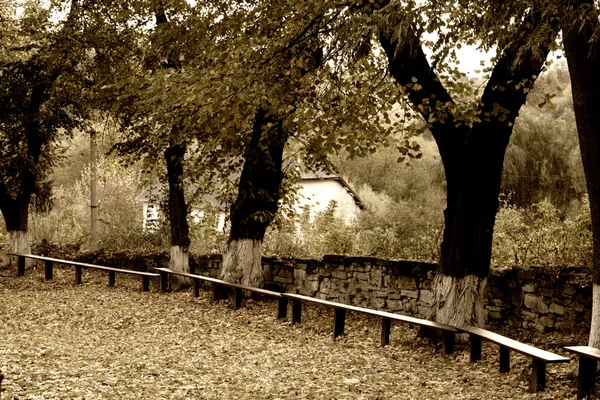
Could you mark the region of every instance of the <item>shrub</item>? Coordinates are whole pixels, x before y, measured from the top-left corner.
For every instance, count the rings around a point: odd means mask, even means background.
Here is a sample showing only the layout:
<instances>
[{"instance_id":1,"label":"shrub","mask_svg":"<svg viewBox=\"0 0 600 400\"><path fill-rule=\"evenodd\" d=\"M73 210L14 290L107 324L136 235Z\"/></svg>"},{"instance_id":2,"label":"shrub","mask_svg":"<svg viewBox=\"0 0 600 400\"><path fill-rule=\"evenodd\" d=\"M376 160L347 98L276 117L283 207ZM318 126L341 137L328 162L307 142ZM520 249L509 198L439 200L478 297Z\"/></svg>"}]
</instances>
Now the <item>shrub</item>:
<instances>
[{"instance_id":1,"label":"shrub","mask_svg":"<svg viewBox=\"0 0 600 400\"><path fill-rule=\"evenodd\" d=\"M526 208L519 208L505 203L497 215L494 237L493 256L493 262L498 265L561 267L562 266L579 266L586 267L591 265L592 245L591 221L589 211L589 203L586 198L580 205L576 214L572 217L560 218L558 210L548 201L543 201Z\"/></svg>"}]
</instances>

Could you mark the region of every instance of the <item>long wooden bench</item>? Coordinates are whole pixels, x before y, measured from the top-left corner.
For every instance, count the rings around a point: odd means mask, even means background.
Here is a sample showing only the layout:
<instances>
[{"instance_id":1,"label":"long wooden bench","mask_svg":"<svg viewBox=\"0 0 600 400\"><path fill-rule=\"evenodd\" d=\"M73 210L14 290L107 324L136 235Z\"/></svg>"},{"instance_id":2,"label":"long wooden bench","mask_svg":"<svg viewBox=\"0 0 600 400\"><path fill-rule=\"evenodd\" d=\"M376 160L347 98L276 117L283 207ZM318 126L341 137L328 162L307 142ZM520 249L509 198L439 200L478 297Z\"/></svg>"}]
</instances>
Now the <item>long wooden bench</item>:
<instances>
[{"instance_id":1,"label":"long wooden bench","mask_svg":"<svg viewBox=\"0 0 600 400\"><path fill-rule=\"evenodd\" d=\"M198 298L200 285L201 281L210 283L212 287L212 301L217 301L220 286L233 289L233 299L232 304L235 309L240 308L242 303L242 292L246 291L276 298L278 299L278 304L277 319L286 319L287 313L288 298L283 297L281 293L259 288L247 286L228 282L218 279L190 273L186 273L172 270L168 268L152 268L161 275L160 284L161 292L166 292L168 285L168 275L176 275L191 279L193 283L193 296Z\"/></svg>"},{"instance_id":2,"label":"long wooden bench","mask_svg":"<svg viewBox=\"0 0 600 400\"><path fill-rule=\"evenodd\" d=\"M453 353L454 347L456 328L452 326L441 324L427 320L381 311L374 310L320 299L296 294L286 293L281 294L290 299L292 304L292 324L301 323L302 302L306 302L319 304L334 308L333 331L333 337L334 339L344 333L346 311L356 312L376 316L381 318L381 346L385 346L389 344L391 321L397 321L416 325L430 329L437 330L442 332L444 353L449 354Z\"/></svg>"},{"instance_id":3,"label":"long wooden bench","mask_svg":"<svg viewBox=\"0 0 600 400\"><path fill-rule=\"evenodd\" d=\"M27 258L44 261L45 265L45 280L53 280L53 264L59 264L75 266L75 284L81 284L82 278L82 269L85 268L107 271L109 278L109 286L114 286L116 281L115 273L120 273L141 276L142 280L142 292L149 292L150 278L155 277L159 277L160 275L156 273L145 272L109 267L79 262L36 255L19 253L8 253L9 256L18 256L18 261L17 276L23 276L25 272L25 258Z\"/></svg>"},{"instance_id":4,"label":"long wooden bench","mask_svg":"<svg viewBox=\"0 0 600 400\"><path fill-rule=\"evenodd\" d=\"M597 361L600 360L600 349L587 346L569 346L564 349L579 355L579 364L578 381L577 400L582 399L593 393L595 388L596 371L597 367Z\"/></svg>"},{"instance_id":5,"label":"long wooden bench","mask_svg":"<svg viewBox=\"0 0 600 400\"><path fill-rule=\"evenodd\" d=\"M546 364L551 363L569 363L570 359L517 341L481 328L464 326L458 328L458 330L469 334L471 347L470 352L470 359L472 363L481 359L482 349L482 340L486 340L499 345L500 361L500 372L510 372L510 349L533 358L532 359L531 391L536 392L545 388L546 384Z\"/></svg>"}]
</instances>

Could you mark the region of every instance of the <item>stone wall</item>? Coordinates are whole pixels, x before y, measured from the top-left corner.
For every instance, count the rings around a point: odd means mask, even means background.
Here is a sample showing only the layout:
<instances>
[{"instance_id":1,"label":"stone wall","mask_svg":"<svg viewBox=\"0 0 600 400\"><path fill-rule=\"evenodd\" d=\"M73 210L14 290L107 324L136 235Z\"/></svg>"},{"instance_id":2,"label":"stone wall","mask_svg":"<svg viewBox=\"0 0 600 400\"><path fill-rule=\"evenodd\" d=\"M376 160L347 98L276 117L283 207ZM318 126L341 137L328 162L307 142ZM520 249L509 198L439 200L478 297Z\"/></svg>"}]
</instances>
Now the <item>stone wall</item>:
<instances>
[{"instance_id":1,"label":"stone wall","mask_svg":"<svg viewBox=\"0 0 600 400\"><path fill-rule=\"evenodd\" d=\"M323 299L426 318L432 298L431 285L436 268L435 264L412 261L390 261L373 258L330 255L324 256L322 260L263 257L263 263L267 288L317 297ZM591 317L591 275L589 270L575 267L564 268L553 273L545 269L532 267L528 269L516 268L494 268L488 280L485 299L489 325L506 324L544 332L554 330L563 331L588 330ZM143 255L124 252L109 253L103 252L79 254L75 256L46 251L55 256L112 266L142 270L155 266L168 266L168 254L164 252ZM221 260L221 255L191 257L190 265L197 273L218 278Z\"/></svg>"}]
</instances>

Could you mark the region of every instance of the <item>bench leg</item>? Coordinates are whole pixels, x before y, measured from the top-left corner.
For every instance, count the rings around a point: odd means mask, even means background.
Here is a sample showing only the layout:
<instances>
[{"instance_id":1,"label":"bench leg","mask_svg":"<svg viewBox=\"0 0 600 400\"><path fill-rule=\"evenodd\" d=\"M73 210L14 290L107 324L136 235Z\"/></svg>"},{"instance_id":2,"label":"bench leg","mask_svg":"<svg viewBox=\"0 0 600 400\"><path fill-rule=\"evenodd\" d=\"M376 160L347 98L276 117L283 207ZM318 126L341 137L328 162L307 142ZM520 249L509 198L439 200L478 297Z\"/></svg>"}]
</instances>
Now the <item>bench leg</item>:
<instances>
[{"instance_id":1,"label":"bench leg","mask_svg":"<svg viewBox=\"0 0 600 400\"><path fill-rule=\"evenodd\" d=\"M278 302L277 318L280 319L285 319L287 315L288 301L288 299L284 297L279 297Z\"/></svg>"},{"instance_id":2,"label":"bench leg","mask_svg":"<svg viewBox=\"0 0 600 400\"><path fill-rule=\"evenodd\" d=\"M116 281L115 275L116 275L115 271L109 271L109 287L111 287L115 286L115 279Z\"/></svg>"},{"instance_id":3,"label":"bench leg","mask_svg":"<svg viewBox=\"0 0 600 400\"><path fill-rule=\"evenodd\" d=\"M481 338L478 337L473 335L470 335L470 360L471 362L475 362L481 360L482 352L482 342Z\"/></svg>"},{"instance_id":4,"label":"bench leg","mask_svg":"<svg viewBox=\"0 0 600 400\"><path fill-rule=\"evenodd\" d=\"M53 265L52 261L46 260L45 263L45 279L48 280L52 280L53 278Z\"/></svg>"},{"instance_id":5,"label":"bench leg","mask_svg":"<svg viewBox=\"0 0 600 400\"><path fill-rule=\"evenodd\" d=\"M345 322L346 310L337 308L334 308L333 332L333 337L334 339L343 334L344 332Z\"/></svg>"},{"instance_id":6,"label":"bench leg","mask_svg":"<svg viewBox=\"0 0 600 400\"><path fill-rule=\"evenodd\" d=\"M17 275L18 277L24 276L25 272L25 257L23 256L18 256Z\"/></svg>"},{"instance_id":7,"label":"bench leg","mask_svg":"<svg viewBox=\"0 0 600 400\"><path fill-rule=\"evenodd\" d=\"M299 323L301 323L302 308L302 304L301 300L296 299L292 299L292 325Z\"/></svg>"},{"instance_id":8,"label":"bench leg","mask_svg":"<svg viewBox=\"0 0 600 400\"><path fill-rule=\"evenodd\" d=\"M234 296L233 303L234 309L238 309L241 307L242 301L242 290L238 288L235 288L234 291Z\"/></svg>"},{"instance_id":9,"label":"bench leg","mask_svg":"<svg viewBox=\"0 0 600 400\"><path fill-rule=\"evenodd\" d=\"M443 341L443 351L445 355L453 354L454 350L455 338L455 333L453 332L444 332L442 333Z\"/></svg>"},{"instance_id":10,"label":"bench leg","mask_svg":"<svg viewBox=\"0 0 600 400\"><path fill-rule=\"evenodd\" d=\"M142 291L144 292L148 292L150 288L150 277L148 276L142 276Z\"/></svg>"},{"instance_id":11,"label":"bench leg","mask_svg":"<svg viewBox=\"0 0 600 400\"><path fill-rule=\"evenodd\" d=\"M584 398L594 392L597 363L597 361L595 360L580 356L579 361L578 385L577 398L579 400Z\"/></svg>"},{"instance_id":12,"label":"bench leg","mask_svg":"<svg viewBox=\"0 0 600 400\"><path fill-rule=\"evenodd\" d=\"M510 349L509 349L505 347L500 347L499 349L500 361L500 372L503 373L508 373L510 370Z\"/></svg>"},{"instance_id":13,"label":"bench leg","mask_svg":"<svg viewBox=\"0 0 600 400\"><path fill-rule=\"evenodd\" d=\"M82 278L82 267L80 266L75 266L75 283L77 284L81 284Z\"/></svg>"},{"instance_id":14,"label":"bench leg","mask_svg":"<svg viewBox=\"0 0 600 400\"><path fill-rule=\"evenodd\" d=\"M162 293L166 293L168 289L168 273L163 271L160 271L160 292Z\"/></svg>"},{"instance_id":15,"label":"bench leg","mask_svg":"<svg viewBox=\"0 0 600 400\"><path fill-rule=\"evenodd\" d=\"M546 385L546 363L539 360L533 359L532 364L531 391L535 393L536 392L544 390Z\"/></svg>"},{"instance_id":16,"label":"bench leg","mask_svg":"<svg viewBox=\"0 0 600 400\"><path fill-rule=\"evenodd\" d=\"M381 347L384 347L389 344L390 340L391 322L392 321L388 318L382 318L381 321Z\"/></svg>"},{"instance_id":17,"label":"bench leg","mask_svg":"<svg viewBox=\"0 0 600 400\"><path fill-rule=\"evenodd\" d=\"M199 298L200 286L200 280L198 279L194 279L193 282L193 297L197 298L198 296Z\"/></svg>"}]
</instances>

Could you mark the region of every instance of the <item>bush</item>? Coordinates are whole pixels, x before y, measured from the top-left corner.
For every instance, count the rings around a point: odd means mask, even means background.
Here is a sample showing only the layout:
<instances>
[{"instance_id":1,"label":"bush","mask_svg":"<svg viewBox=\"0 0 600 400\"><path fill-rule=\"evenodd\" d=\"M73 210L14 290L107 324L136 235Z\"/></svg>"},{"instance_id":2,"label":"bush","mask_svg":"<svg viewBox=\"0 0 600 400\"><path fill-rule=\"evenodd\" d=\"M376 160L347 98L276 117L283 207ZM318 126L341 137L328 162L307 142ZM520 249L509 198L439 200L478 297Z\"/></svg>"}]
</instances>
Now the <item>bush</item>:
<instances>
[{"instance_id":1,"label":"bush","mask_svg":"<svg viewBox=\"0 0 600 400\"><path fill-rule=\"evenodd\" d=\"M146 248L153 247L162 242L161 235L142 232L141 204L134 200L140 190L141 174L136 168L124 168L115 158L100 158L98 165L97 193L99 201L98 224L98 237L99 247L107 249ZM32 240L37 241L44 239L52 243L63 244L76 244L84 247L88 245L90 238L90 180L91 172L88 165L82 172L81 178L67 186L56 186L53 190L53 207L49 212L38 213L32 212L30 218L30 234Z\"/></svg>"},{"instance_id":2,"label":"bush","mask_svg":"<svg viewBox=\"0 0 600 400\"><path fill-rule=\"evenodd\" d=\"M560 218L558 210L548 201L543 201L526 208L519 208L505 203L497 215L494 237L493 256L493 263L500 265L557 267L566 266L577 266L586 267L591 266L592 250L592 239L589 203L586 198L580 205L576 214L572 217Z\"/></svg>"}]
</instances>

